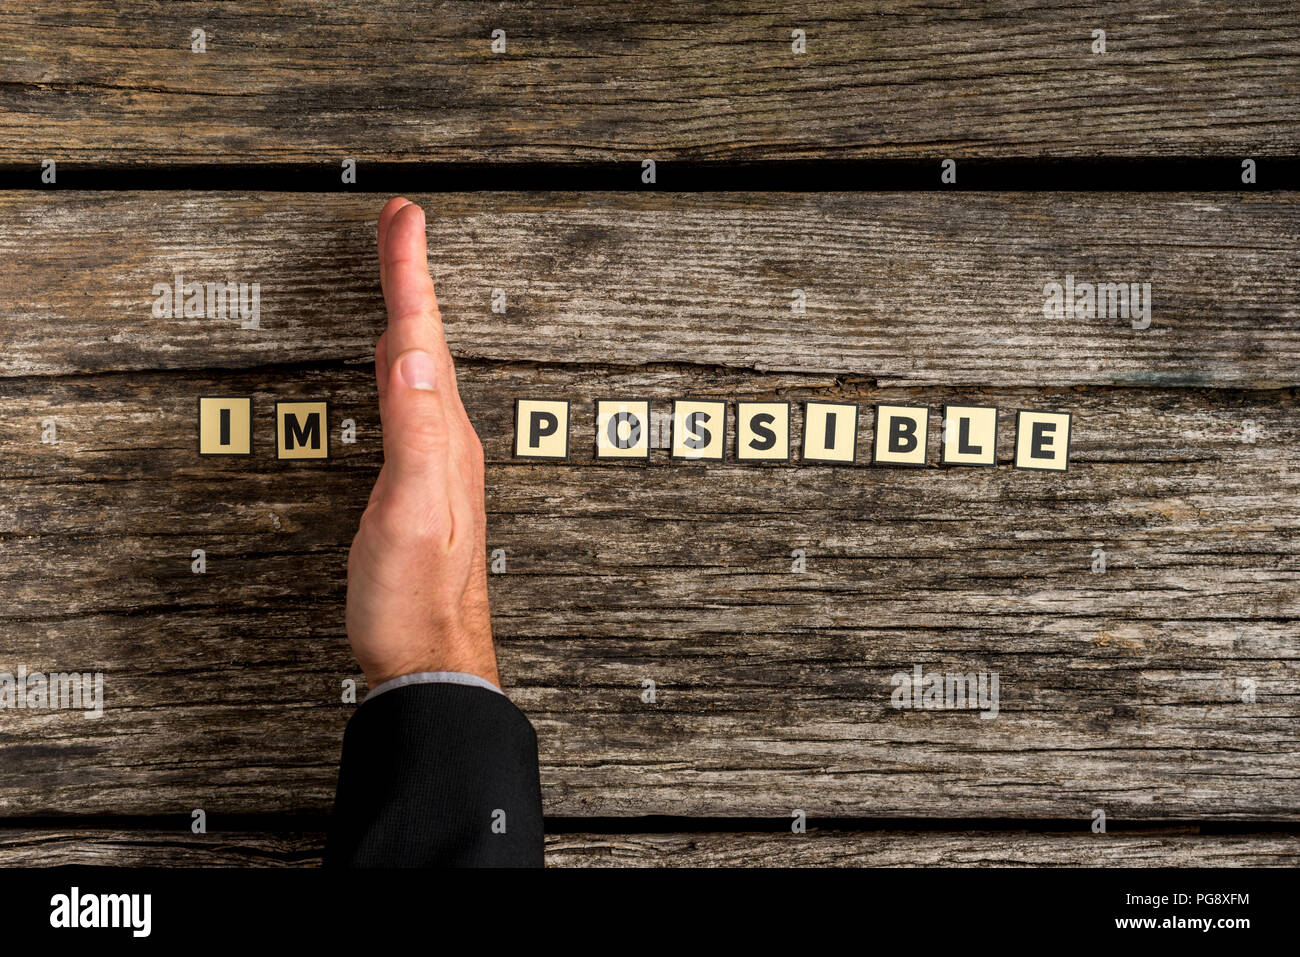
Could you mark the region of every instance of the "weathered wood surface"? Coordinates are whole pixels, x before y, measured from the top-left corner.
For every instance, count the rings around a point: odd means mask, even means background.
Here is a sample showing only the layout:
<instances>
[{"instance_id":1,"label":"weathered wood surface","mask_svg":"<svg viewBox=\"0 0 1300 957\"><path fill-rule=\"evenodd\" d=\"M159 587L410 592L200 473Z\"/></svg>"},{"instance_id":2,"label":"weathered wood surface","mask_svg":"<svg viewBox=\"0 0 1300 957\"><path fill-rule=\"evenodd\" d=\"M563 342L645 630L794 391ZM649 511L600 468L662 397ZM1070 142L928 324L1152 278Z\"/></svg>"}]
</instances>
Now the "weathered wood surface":
<instances>
[{"instance_id":1,"label":"weathered wood surface","mask_svg":"<svg viewBox=\"0 0 1300 957\"><path fill-rule=\"evenodd\" d=\"M1300 384L1300 202L1293 195L1037 194L481 194L420 196L430 211L430 249L450 342L458 358L624 365L665 362L737 368L854 374L888 384L999 386L1098 384L1268 388ZM374 197L315 194L16 194L0 195L0 331L0 377L150 369L198 369L368 358L384 321L372 237L379 204ZM1044 284L1068 276L1091 282L1151 282L1151 328L1134 330L1129 319L1044 318ZM176 272L193 281L260 283L260 330L246 330L232 318L153 319L154 285L171 283ZM492 289L507 293L506 314L491 312ZM796 289L806 293L806 314L791 310Z\"/></svg>"},{"instance_id":2,"label":"weathered wood surface","mask_svg":"<svg viewBox=\"0 0 1300 957\"><path fill-rule=\"evenodd\" d=\"M112 867L321 867L326 836L320 832L244 832L193 834L188 830L79 828L0 828L0 867L108 866Z\"/></svg>"},{"instance_id":3,"label":"weathered wood surface","mask_svg":"<svg viewBox=\"0 0 1300 957\"><path fill-rule=\"evenodd\" d=\"M1195 867L1291 867L1300 855L1300 839L1294 833L1207 835L1190 826L1102 834L1018 831L919 831L907 829L884 831L809 830L804 836L766 832L619 834L584 833L547 835L546 864L552 867L702 867L725 866L815 867L1012 867L1016 866ZM315 867L323 863L324 835L319 832L241 832L194 835L184 831L105 829L0 829L0 867L100 866L129 867Z\"/></svg>"},{"instance_id":4,"label":"weathered wood surface","mask_svg":"<svg viewBox=\"0 0 1300 957\"><path fill-rule=\"evenodd\" d=\"M736 2L701 4L679 0L636 11L594 0L484 6L461 1L414 5L402 0L291 0L205 4L79 0L48 6L8 0L0 8L0 162L37 164L44 157L75 163L255 163L301 161L335 165L344 157L396 161L525 161L1019 156L1286 155L1300 150L1300 12L1290 0L1113 2L1082 6L1069 0L1006 0L991 4L822 1L779 13ZM207 31L207 53L190 52L194 28ZM1106 54L1091 53L1094 28L1107 31ZM792 53L791 30L806 31L807 53ZM492 54L490 35L504 29L508 50Z\"/></svg>"},{"instance_id":5,"label":"weathered wood surface","mask_svg":"<svg viewBox=\"0 0 1300 957\"><path fill-rule=\"evenodd\" d=\"M1229 867L1294 867L1300 858L1300 838L1290 833L1235 835L1200 835L1194 827L1105 834L1006 831L932 832L903 829L884 831L810 831L804 835L760 833L607 835L597 834L553 835L547 838L547 865L554 867L715 867L726 866L803 867Z\"/></svg>"},{"instance_id":6,"label":"weathered wood surface","mask_svg":"<svg viewBox=\"0 0 1300 957\"><path fill-rule=\"evenodd\" d=\"M812 816L1041 818L1212 819L1295 820L1300 814L1298 703L1300 429L1293 391L877 388L870 381L826 375L756 374L689 366L636 369L462 362L461 388L488 455L489 547L506 549L507 573L490 578L503 677L540 732L545 807L550 815L778 816L802 807ZM98 721L67 713L9 712L0 736L0 806L6 814L326 811L331 802L341 730L353 707L339 703L340 681L356 675L342 632L345 554L380 458L370 369L329 364L231 372L162 372L6 379L0 405L0 624L7 660L35 670L104 669L109 709ZM1004 414L999 469L908 469L672 464L657 450L647 466L591 462L592 397L650 395L665 410L670 396L847 400L1069 409L1076 415L1071 471L1063 476L1010 470L1011 419ZM333 425L354 417L360 439L325 464L284 466L265 448L249 460L199 459L194 452L194 395L213 391L255 394L258 441L266 442L274 398L328 397ZM1001 715L890 709L890 676L918 664L939 671L1000 673ZM512 397L556 395L574 400L574 462L566 465L510 462ZM208 549L208 574L190 574L190 550ZM40 444L43 419L57 421L59 444ZM791 549L807 549L807 572L791 573ZM641 703L643 679L657 682L658 703ZM1092 574L1092 552L1107 550L1107 573ZM1257 442L1243 443L1243 422L1256 422Z\"/></svg>"}]
</instances>

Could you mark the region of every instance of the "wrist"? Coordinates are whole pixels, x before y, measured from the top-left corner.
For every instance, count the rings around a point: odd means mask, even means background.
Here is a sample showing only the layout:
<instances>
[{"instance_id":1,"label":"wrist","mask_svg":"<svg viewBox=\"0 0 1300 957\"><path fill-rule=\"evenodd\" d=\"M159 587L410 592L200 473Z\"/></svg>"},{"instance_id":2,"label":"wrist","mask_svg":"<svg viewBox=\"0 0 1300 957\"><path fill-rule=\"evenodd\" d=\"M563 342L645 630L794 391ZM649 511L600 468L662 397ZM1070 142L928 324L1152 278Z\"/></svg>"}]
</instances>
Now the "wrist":
<instances>
[{"instance_id":1,"label":"wrist","mask_svg":"<svg viewBox=\"0 0 1300 957\"><path fill-rule=\"evenodd\" d=\"M442 673L470 675L485 680L500 690L501 686L498 672L494 662L459 662L443 658L412 662L407 664L363 669L367 687L372 691L382 685L395 679L419 674Z\"/></svg>"}]
</instances>

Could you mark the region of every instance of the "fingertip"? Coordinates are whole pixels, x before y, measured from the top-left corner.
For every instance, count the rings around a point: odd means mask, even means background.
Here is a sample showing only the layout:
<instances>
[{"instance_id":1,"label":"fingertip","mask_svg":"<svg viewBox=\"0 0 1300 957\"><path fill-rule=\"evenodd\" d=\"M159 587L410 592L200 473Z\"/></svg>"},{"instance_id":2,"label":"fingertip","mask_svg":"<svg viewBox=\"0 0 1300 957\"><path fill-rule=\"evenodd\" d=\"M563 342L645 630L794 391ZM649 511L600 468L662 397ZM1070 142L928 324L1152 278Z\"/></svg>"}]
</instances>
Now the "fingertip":
<instances>
[{"instance_id":1,"label":"fingertip","mask_svg":"<svg viewBox=\"0 0 1300 957\"><path fill-rule=\"evenodd\" d=\"M386 218L390 219L394 215L403 207L413 202L404 196L397 196L390 199L383 208L380 215L381 220Z\"/></svg>"},{"instance_id":2,"label":"fingertip","mask_svg":"<svg viewBox=\"0 0 1300 957\"><path fill-rule=\"evenodd\" d=\"M382 209L377 222L377 237L379 252L379 257L382 263L384 256L386 238L394 218L401 209L408 205L412 205L412 201L399 195L389 200Z\"/></svg>"},{"instance_id":3,"label":"fingertip","mask_svg":"<svg viewBox=\"0 0 1300 957\"><path fill-rule=\"evenodd\" d=\"M395 210L390 228L390 235L394 227L400 225L403 230L414 229L418 226L421 230L425 224L425 212L419 204L409 201Z\"/></svg>"},{"instance_id":4,"label":"fingertip","mask_svg":"<svg viewBox=\"0 0 1300 957\"><path fill-rule=\"evenodd\" d=\"M414 265L427 270L425 240L425 217L423 209L417 204L409 202L396 210L392 215L384 241L381 262L387 267Z\"/></svg>"}]
</instances>

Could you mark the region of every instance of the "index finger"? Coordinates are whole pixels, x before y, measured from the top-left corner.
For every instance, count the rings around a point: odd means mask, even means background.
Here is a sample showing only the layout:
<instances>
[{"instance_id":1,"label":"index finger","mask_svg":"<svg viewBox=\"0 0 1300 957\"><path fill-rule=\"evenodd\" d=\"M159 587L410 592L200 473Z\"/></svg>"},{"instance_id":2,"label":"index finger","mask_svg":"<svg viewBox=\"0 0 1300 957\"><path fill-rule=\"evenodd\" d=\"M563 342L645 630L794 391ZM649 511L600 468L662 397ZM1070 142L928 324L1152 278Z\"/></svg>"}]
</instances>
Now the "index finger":
<instances>
[{"instance_id":1,"label":"index finger","mask_svg":"<svg viewBox=\"0 0 1300 957\"><path fill-rule=\"evenodd\" d=\"M388 316L386 351L390 364L409 349L420 349L432 355L446 382L454 382L454 372L440 317L434 284L428 272L424 211L417 204L411 203L396 210L381 247L382 279Z\"/></svg>"},{"instance_id":2,"label":"index finger","mask_svg":"<svg viewBox=\"0 0 1300 957\"><path fill-rule=\"evenodd\" d=\"M383 208L379 216L377 226L378 258L379 257L381 289L386 285L385 278L384 260L385 242L393 218L400 209L412 202L404 197L398 196L388 201Z\"/></svg>"}]
</instances>

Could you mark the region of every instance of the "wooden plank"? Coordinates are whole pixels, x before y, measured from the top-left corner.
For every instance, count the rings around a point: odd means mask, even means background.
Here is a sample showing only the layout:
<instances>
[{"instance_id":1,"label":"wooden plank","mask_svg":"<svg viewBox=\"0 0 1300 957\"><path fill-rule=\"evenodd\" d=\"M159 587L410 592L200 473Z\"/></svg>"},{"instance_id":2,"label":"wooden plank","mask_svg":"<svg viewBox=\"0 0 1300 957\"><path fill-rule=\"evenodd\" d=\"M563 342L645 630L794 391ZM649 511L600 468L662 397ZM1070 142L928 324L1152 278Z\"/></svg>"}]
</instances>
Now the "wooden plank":
<instances>
[{"instance_id":1,"label":"wooden plank","mask_svg":"<svg viewBox=\"0 0 1300 957\"><path fill-rule=\"evenodd\" d=\"M546 840L546 862L549 867L1010 867L1014 866L1085 867L1294 867L1300 852L1300 837L1291 832L1248 834L1202 834L1197 827L1182 826L1106 833L1007 831L920 831L911 829L862 831L812 829L802 835L749 832L618 834L584 833L550 834ZM203 835L159 830L95 828L41 829L19 827L0 830L0 867L98 866L133 867L314 867L323 863L324 835L319 832L228 832Z\"/></svg>"},{"instance_id":2,"label":"wooden plank","mask_svg":"<svg viewBox=\"0 0 1300 957\"><path fill-rule=\"evenodd\" d=\"M804 835L762 833L685 833L626 835L581 834L548 836L546 865L554 867L841 867L1294 867L1300 850L1300 839L1293 833L1225 835L1199 834L1195 827L1100 834L1003 831L940 832L907 830L863 831L810 830Z\"/></svg>"},{"instance_id":3,"label":"wooden plank","mask_svg":"<svg viewBox=\"0 0 1300 957\"><path fill-rule=\"evenodd\" d=\"M1287 0L1179 2L1120 0L1085 9L1067 0L1011 0L983 5L823 0L780 15L742 3L662 3L631 18L618 5L552 0L489 8L463 1L414 6L399 0L285 0L194 5L137 1L128 10L97 0L71 0L48 9L10 0L0 7L0 162L37 164L45 157L73 163L261 163L294 161L338 165L341 160L501 162L599 160L878 158L887 157L1294 155L1300 145L1300 11ZM207 52L190 52L193 29L206 30ZM1092 53L1094 28L1107 30L1105 54ZM807 35L807 53L793 54L791 30ZM506 31L506 53L491 52L491 33Z\"/></svg>"},{"instance_id":4,"label":"wooden plank","mask_svg":"<svg viewBox=\"0 0 1300 957\"><path fill-rule=\"evenodd\" d=\"M430 212L430 247L451 347L459 358L594 364L669 363L866 376L882 385L1059 386L1076 384L1271 388L1300 384L1300 202L1293 195L1045 194L628 194L477 194L422 197ZM0 196L0 317L8 344L0 358L0 376L361 361L369 357L384 320L373 248L377 197L316 194L11 194ZM1150 282L1153 305L1149 329L1132 329L1133 319L1044 318L1045 284L1071 276L1091 282ZM172 284L177 273L192 281L259 283L260 329L230 318L153 318L154 286ZM492 289L506 291L506 314L491 312ZM795 289L806 295L806 313L792 310Z\"/></svg>"},{"instance_id":5,"label":"wooden plank","mask_svg":"<svg viewBox=\"0 0 1300 957\"><path fill-rule=\"evenodd\" d=\"M1300 438L1293 391L877 388L868 381L823 375L753 374L688 366L638 369L464 362L461 388L488 455L489 547L506 549L507 571L490 579L503 676L540 733L546 812L556 815L786 816L797 806L813 816L1044 818L1211 819L1293 820L1300 815L1296 626L1300 613L1300 569L1292 542L1300 522ZM340 702L340 681L356 675L341 632L346 551L380 458L369 369L327 366L221 373L172 372L10 379L0 400L0 587L6 659L34 670L105 670L109 710L97 721L64 712L10 712L0 739L0 808L6 814L324 811L331 803L340 732L352 708ZM591 461L592 397L615 394L722 398L973 404L1070 410L1076 415L1072 468L1065 476L1009 470L1011 430L1004 415L997 469L910 469L670 464L659 450L643 468ZM194 395L211 391L254 394L261 437L274 398L328 397L334 423L354 417L360 439L322 467L282 467L267 451L246 460L199 459L194 450ZM891 709L891 676L917 665L936 670L999 673L1001 715ZM574 462L563 465L510 462L512 397L526 393L574 400ZM190 550L208 549L208 574L190 574ZM58 423L58 445L39 442L43 419ZM791 549L807 549L807 572L791 573ZM1090 571L1097 546L1109 553L1106 574ZM642 703L643 680L657 682L658 702ZM1254 444L1242 441L1245 421L1259 430Z\"/></svg>"},{"instance_id":6,"label":"wooden plank","mask_svg":"<svg viewBox=\"0 0 1300 957\"><path fill-rule=\"evenodd\" d=\"M195 835L186 830L87 828L21 828L0 828L0 867L102 866L107 867L318 867L323 863L324 834L318 831L274 833L268 832L235 832Z\"/></svg>"}]
</instances>

